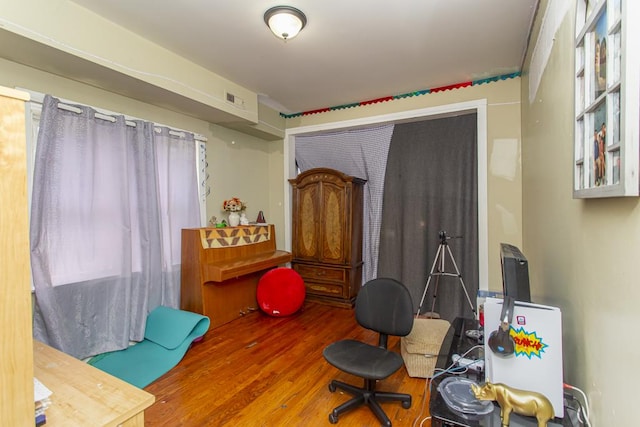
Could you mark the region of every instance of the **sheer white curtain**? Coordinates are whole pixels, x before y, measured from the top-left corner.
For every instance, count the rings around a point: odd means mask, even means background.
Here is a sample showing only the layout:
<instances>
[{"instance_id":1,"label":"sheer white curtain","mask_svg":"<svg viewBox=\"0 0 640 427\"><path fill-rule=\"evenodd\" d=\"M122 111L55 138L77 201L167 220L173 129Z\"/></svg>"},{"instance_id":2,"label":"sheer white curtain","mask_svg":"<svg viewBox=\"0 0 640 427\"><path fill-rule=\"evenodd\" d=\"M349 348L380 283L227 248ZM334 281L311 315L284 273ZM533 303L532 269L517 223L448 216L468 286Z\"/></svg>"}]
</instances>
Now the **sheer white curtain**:
<instances>
[{"instance_id":1,"label":"sheer white curtain","mask_svg":"<svg viewBox=\"0 0 640 427\"><path fill-rule=\"evenodd\" d=\"M306 135L296 136L295 144L296 148L296 161L299 168L302 172L312 168L323 167L331 168L352 176L368 180L364 187L363 220L363 283L377 277L377 268L385 173L389 147L394 127L393 124L314 135Z\"/></svg>"},{"instance_id":2,"label":"sheer white curtain","mask_svg":"<svg viewBox=\"0 0 640 427\"><path fill-rule=\"evenodd\" d=\"M163 278L164 283L162 297L154 306L163 305L178 307L180 295L181 236L181 228L198 227L200 223L200 206L197 202L200 197L199 193L197 171L195 162L197 150L193 134L172 132L166 127L160 128L156 127L154 140L156 147L157 169L160 200L160 207L161 227L163 239L162 271L166 273Z\"/></svg>"},{"instance_id":3,"label":"sheer white curtain","mask_svg":"<svg viewBox=\"0 0 640 427\"><path fill-rule=\"evenodd\" d=\"M196 149L192 134L174 134L165 129L156 132L152 123L140 121L128 125L123 116L102 116L90 107L78 106L65 107L58 99L46 95L43 105L35 162L31 218L31 256L35 295L34 336L74 356L81 358L126 347L130 340L142 341L147 314L158 305L177 307L179 302L180 232L182 228L199 226L200 220L196 166Z\"/></svg>"}]
</instances>

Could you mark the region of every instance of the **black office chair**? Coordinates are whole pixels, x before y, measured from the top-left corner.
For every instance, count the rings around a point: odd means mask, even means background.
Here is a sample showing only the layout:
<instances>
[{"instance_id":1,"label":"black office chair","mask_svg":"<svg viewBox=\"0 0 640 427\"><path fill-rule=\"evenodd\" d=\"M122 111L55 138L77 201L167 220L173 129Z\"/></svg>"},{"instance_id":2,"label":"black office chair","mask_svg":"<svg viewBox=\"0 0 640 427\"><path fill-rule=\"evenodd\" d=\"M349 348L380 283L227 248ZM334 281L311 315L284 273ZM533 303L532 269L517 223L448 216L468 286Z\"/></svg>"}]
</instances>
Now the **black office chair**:
<instances>
[{"instance_id":1,"label":"black office chair","mask_svg":"<svg viewBox=\"0 0 640 427\"><path fill-rule=\"evenodd\" d=\"M324 358L332 365L340 370L364 379L364 387L360 388L337 380L332 380L328 388L332 392L339 388L353 395L352 399L335 408L329 416L329 421L333 424L337 423L339 415L366 403L384 426L392 426L391 422L378 403L385 401L401 401L403 408L408 409L411 405L411 395L398 393L375 391L376 382L387 378L403 366L403 359L399 353L387 349L388 335L405 336L409 334L413 325L413 316L412 299L408 290L403 284L393 279L385 278L377 278L366 283L360 290L357 297L355 307L356 320L361 326L379 333L378 346L350 339L342 340L329 345L323 351Z\"/></svg>"}]
</instances>

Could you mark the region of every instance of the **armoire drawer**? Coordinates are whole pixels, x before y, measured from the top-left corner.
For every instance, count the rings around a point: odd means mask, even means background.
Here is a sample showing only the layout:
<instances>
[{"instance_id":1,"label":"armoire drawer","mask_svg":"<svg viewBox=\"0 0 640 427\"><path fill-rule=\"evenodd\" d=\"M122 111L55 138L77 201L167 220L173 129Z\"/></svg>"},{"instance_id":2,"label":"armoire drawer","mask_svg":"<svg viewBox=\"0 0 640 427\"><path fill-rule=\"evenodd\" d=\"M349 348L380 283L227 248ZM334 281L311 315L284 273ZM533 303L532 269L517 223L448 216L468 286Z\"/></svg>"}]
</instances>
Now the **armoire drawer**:
<instances>
[{"instance_id":1,"label":"armoire drawer","mask_svg":"<svg viewBox=\"0 0 640 427\"><path fill-rule=\"evenodd\" d=\"M346 269L334 268L301 264L293 263L293 269L299 273L303 278L313 281L323 281L340 283L344 283L346 280Z\"/></svg>"},{"instance_id":2,"label":"armoire drawer","mask_svg":"<svg viewBox=\"0 0 640 427\"><path fill-rule=\"evenodd\" d=\"M321 295L335 297L344 297L344 285L307 281L305 281L306 292L310 295Z\"/></svg>"}]
</instances>

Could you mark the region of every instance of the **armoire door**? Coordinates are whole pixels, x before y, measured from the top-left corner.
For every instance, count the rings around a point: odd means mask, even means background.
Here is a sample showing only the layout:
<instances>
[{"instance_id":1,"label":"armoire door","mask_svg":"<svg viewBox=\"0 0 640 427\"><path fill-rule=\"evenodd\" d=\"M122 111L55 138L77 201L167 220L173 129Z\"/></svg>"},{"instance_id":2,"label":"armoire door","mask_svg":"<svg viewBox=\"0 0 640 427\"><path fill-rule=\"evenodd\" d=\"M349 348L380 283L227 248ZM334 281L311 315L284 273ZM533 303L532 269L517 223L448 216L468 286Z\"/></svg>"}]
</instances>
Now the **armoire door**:
<instances>
[{"instance_id":1,"label":"armoire door","mask_svg":"<svg viewBox=\"0 0 640 427\"><path fill-rule=\"evenodd\" d=\"M316 181L304 185L298 186L296 192L294 193L293 208L294 215L293 220L293 251L298 259L305 260L318 260L320 257L320 227L322 220L321 183Z\"/></svg>"},{"instance_id":2,"label":"armoire door","mask_svg":"<svg viewBox=\"0 0 640 427\"><path fill-rule=\"evenodd\" d=\"M348 221L349 217L349 188L341 182L326 181L321 183L321 192L323 201L322 206L322 226L320 227L321 251L319 261L323 263L336 264L345 264L347 260L345 248L345 239L349 234L349 225Z\"/></svg>"}]
</instances>

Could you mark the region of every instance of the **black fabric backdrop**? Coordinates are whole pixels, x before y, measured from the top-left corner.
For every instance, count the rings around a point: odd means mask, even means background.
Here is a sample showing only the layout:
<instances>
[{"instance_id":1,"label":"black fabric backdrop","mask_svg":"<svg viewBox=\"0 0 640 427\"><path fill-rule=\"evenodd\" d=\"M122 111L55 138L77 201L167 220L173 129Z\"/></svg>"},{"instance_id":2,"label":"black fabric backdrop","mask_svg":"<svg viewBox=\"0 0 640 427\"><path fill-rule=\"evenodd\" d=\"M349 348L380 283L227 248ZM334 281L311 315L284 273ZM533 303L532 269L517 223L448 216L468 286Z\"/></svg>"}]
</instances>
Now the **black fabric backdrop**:
<instances>
[{"instance_id":1,"label":"black fabric backdrop","mask_svg":"<svg viewBox=\"0 0 640 427\"><path fill-rule=\"evenodd\" d=\"M474 307L478 288L477 148L477 115L476 113L396 125L391 140L386 169L377 277L392 277L404 283L410 289L416 313L440 243L439 233L442 229L450 236L463 236L446 240ZM450 321L459 316L472 317L472 312L458 277L435 276L430 280L429 291L421 307L421 313L432 311L433 295L438 282L434 309L441 317ZM445 254L444 272L456 273L447 249L443 247Z\"/></svg>"}]
</instances>

